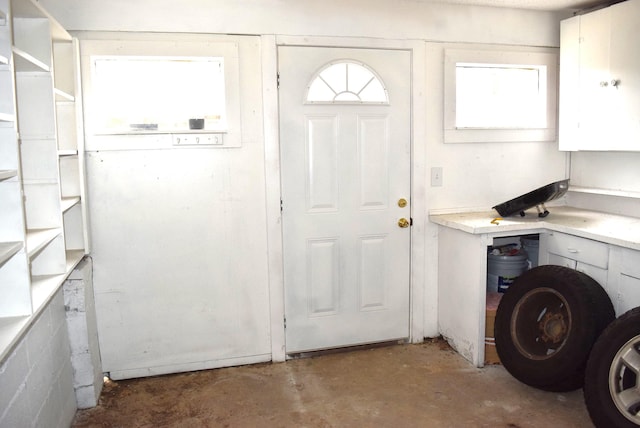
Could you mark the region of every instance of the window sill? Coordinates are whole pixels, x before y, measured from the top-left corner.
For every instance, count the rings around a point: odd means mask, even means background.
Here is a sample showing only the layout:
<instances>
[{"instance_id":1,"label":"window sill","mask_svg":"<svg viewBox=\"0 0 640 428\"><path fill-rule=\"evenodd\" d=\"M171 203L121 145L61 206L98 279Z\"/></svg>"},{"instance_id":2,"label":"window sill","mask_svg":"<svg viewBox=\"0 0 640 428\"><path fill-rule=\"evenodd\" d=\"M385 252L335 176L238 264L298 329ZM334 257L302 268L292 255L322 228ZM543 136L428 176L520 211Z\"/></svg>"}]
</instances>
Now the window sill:
<instances>
[{"instance_id":1,"label":"window sill","mask_svg":"<svg viewBox=\"0 0 640 428\"><path fill-rule=\"evenodd\" d=\"M92 134L98 136L106 136L129 135L162 135L185 134L224 134L228 133L228 130L224 130L192 129L187 129L183 130L178 129L174 130L130 130L108 131L104 131Z\"/></svg>"},{"instance_id":2,"label":"window sill","mask_svg":"<svg viewBox=\"0 0 640 428\"><path fill-rule=\"evenodd\" d=\"M552 128L540 129L479 129L444 129L444 143L468 143L491 142L556 142L556 129Z\"/></svg>"}]
</instances>

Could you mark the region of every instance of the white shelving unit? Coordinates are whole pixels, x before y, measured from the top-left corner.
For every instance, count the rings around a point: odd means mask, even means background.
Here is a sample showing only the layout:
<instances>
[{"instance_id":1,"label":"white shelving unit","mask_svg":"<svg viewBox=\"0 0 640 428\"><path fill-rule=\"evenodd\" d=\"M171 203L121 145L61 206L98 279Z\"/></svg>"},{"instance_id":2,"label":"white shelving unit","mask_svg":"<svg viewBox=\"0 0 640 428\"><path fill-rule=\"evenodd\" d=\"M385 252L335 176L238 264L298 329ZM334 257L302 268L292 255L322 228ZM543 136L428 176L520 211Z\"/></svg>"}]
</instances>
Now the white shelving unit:
<instances>
[{"instance_id":1,"label":"white shelving unit","mask_svg":"<svg viewBox=\"0 0 640 428\"><path fill-rule=\"evenodd\" d=\"M38 313L81 259L88 251L86 220L81 96L78 70L79 58L77 42L34 0L0 0L0 199L3 204L0 214L0 338L0 358L34 314Z\"/></svg>"}]
</instances>

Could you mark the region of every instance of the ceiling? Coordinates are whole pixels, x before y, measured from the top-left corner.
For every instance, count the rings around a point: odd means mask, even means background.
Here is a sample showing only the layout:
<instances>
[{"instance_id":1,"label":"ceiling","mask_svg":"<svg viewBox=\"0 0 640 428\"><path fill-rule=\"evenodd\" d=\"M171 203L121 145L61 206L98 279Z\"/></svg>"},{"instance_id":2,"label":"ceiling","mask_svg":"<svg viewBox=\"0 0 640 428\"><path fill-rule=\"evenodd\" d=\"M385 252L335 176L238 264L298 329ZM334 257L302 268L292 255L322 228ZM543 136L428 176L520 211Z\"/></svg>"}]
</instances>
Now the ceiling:
<instances>
[{"instance_id":1,"label":"ceiling","mask_svg":"<svg viewBox=\"0 0 640 428\"><path fill-rule=\"evenodd\" d=\"M617 2L612 0L427 0L441 3L462 4L484 6L499 7L553 11L580 10L593 8L594 6L611 4Z\"/></svg>"}]
</instances>

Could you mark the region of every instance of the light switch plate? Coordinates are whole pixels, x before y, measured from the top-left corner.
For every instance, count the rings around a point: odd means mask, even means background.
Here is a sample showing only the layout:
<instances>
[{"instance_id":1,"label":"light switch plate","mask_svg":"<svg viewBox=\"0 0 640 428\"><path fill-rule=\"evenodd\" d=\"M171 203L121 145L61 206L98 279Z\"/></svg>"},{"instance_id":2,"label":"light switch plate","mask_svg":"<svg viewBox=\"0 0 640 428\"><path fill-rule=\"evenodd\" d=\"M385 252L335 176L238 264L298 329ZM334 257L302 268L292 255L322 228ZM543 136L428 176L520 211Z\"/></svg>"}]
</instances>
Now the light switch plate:
<instances>
[{"instance_id":1,"label":"light switch plate","mask_svg":"<svg viewBox=\"0 0 640 428\"><path fill-rule=\"evenodd\" d=\"M431 170L431 186L434 187L441 187L443 184L443 171L442 167L432 167Z\"/></svg>"}]
</instances>

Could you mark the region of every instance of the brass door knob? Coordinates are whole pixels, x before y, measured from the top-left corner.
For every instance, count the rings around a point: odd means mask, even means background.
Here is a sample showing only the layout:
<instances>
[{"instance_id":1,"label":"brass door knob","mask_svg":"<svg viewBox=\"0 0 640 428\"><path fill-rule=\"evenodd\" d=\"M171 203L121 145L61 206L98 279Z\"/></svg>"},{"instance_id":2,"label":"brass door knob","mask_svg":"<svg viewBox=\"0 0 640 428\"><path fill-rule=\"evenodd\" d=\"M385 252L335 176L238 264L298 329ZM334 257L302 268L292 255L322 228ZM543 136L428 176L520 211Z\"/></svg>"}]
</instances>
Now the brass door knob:
<instances>
[{"instance_id":1,"label":"brass door knob","mask_svg":"<svg viewBox=\"0 0 640 428\"><path fill-rule=\"evenodd\" d=\"M408 203L406 199L404 198L400 198L397 203L399 207L403 208L407 206Z\"/></svg>"},{"instance_id":2,"label":"brass door knob","mask_svg":"<svg viewBox=\"0 0 640 428\"><path fill-rule=\"evenodd\" d=\"M405 228L409 227L410 223L406 218L400 218L398 221L398 226L401 228Z\"/></svg>"}]
</instances>

